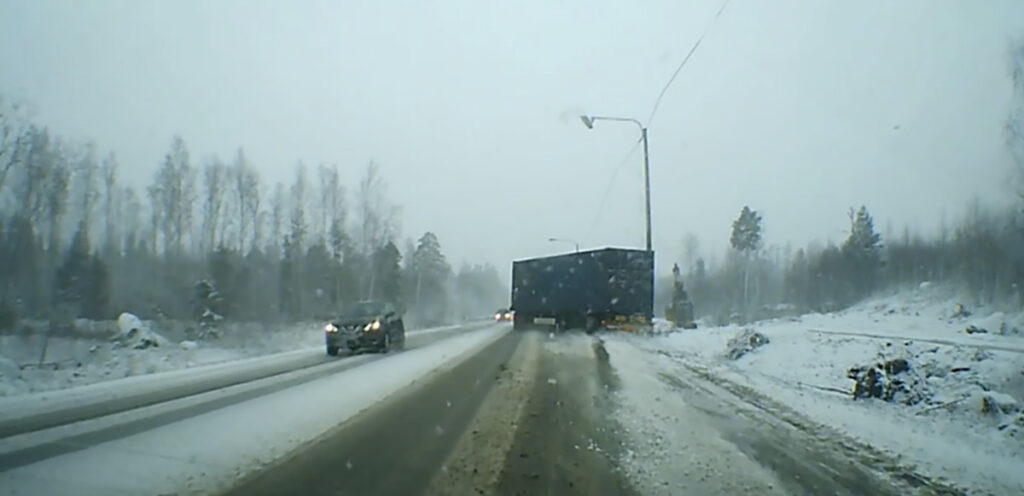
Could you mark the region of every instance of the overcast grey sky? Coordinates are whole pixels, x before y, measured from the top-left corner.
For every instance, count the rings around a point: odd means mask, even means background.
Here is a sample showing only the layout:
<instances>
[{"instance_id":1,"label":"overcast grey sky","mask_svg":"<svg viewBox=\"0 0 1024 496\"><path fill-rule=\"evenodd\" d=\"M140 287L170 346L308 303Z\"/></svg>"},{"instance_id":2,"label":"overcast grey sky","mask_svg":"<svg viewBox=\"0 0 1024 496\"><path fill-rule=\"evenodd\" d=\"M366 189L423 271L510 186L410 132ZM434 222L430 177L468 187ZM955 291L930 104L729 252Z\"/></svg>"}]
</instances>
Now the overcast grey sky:
<instances>
[{"instance_id":1,"label":"overcast grey sky","mask_svg":"<svg viewBox=\"0 0 1024 496\"><path fill-rule=\"evenodd\" d=\"M576 239L586 246L643 246L641 161L638 152L614 175L639 134L631 125L601 122L590 132L576 118L583 112L646 119L659 91L720 5L719 1L534 0L511 2L468 0L348 1L0 1L0 94L33 102L36 121L71 139L89 139L118 154L128 180L147 183L175 133L183 136L195 158L230 157L239 145L269 180L291 181L294 163L337 163L353 187L370 158L380 162L393 200L401 206L404 237L435 230L453 261L489 261L506 268L509 260L567 249L546 241L551 235ZM934 226L943 212L954 218L974 195L993 202L1002 197L1007 161L1000 132L1010 98L1006 56L1010 38L1024 36L1024 3L1018 0L788 1L734 0L666 95L650 128L655 248L662 264L678 256L682 233L697 233L706 252L726 247L731 222L746 203L764 214L767 244L844 238L846 209L864 203L874 213L878 224Z\"/></svg>"}]
</instances>

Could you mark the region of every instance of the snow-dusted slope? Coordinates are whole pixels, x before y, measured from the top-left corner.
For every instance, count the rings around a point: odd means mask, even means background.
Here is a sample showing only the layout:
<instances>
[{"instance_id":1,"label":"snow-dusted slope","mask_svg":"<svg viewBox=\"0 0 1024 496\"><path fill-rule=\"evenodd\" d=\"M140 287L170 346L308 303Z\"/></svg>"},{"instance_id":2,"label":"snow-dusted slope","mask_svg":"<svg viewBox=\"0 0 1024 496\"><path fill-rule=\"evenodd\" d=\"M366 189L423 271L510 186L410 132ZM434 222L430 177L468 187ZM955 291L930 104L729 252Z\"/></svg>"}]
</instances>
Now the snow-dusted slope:
<instances>
[{"instance_id":1,"label":"snow-dusted slope","mask_svg":"<svg viewBox=\"0 0 1024 496\"><path fill-rule=\"evenodd\" d=\"M957 299L945 297L930 287L911 292L875 299L843 312L759 323L748 327L768 338L768 342L733 361L726 356L727 343L743 331L740 327L707 328L658 336L625 336L617 337L651 352L666 355L680 365L707 372L708 376L752 388L801 414L894 456L899 461L934 479L947 481L980 494L1024 494L1024 414L1020 409L1024 395L1024 313L1010 315L978 309L969 316L955 316ZM853 381L847 377L849 368L876 364L895 358L907 359L911 369L899 377L907 383L908 391L891 403L877 399L851 399ZM913 405L899 402L906 397Z\"/></svg>"},{"instance_id":2,"label":"snow-dusted slope","mask_svg":"<svg viewBox=\"0 0 1024 496\"><path fill-rule=\"evenodd\" d=\"M261 325L239 325L230 328L219 338L200 342L188 341L174 342L174 332L165 333L158 325L147 322L159 337L160 346L137 349L133 344L113 335L109 338L51 338L47 346L45 366L38 366L42 344L41 333L30 336L12 335L0 336L0 398L33 395L53 397L46 392L70 389L113 381L126 380L125 384L141 382L138 378L253 359L276 360L275 356L300 351L310 356L323 355L323 336L320 322L308 322L281 326ZM410 335L423 335L450 330L460 325L408 331Z\"/></svg>"},{"instance_id":3,"label":"snow-dusted slope","mask_svg":"<svg viewBox=\"0 0 1024 496\"><path fill-rule=\"evenodd\" d=\"M0 396L11 396L70 388L129 377L141 376L315 347L323 342L319 323L309 322L283 326L250 326L216 339L198 343L189 341L176 342L169 338L177 333L167 333L158 346L137 349L113 333L106 337L53 337L46 345L45 365L39 365L43 343L43 333L0 336ZM158 326L154 328L157 334L166 334Z\"/></svg>"},{"instance_id":4,"label":"snow-dusted slope","mask_svg":"<svg viewBox=\"0 0 1024 496\"><path fill-rule=\"evenodd\" d=\"M0 473L0 494L101 495L211 494L227 488L241 478L311 441L352 416L446 364L455 363L508 332L506 327L490 327L443 340L434 344L400 353L330 376L137 434ZM339 468L359 466L360 460L339 460Z\"/></svg>"}]
</instances>

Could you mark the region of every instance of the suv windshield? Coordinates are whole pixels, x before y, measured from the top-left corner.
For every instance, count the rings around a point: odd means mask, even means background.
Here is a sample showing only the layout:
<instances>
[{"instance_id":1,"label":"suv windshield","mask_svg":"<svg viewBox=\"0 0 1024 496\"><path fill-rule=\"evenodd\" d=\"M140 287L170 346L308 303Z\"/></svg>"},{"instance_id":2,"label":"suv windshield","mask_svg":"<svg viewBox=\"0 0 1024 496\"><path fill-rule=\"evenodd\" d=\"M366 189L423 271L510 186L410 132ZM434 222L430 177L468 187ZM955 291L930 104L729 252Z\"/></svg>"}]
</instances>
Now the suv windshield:
<instances>
[{"instance_id":1,"label":"suv windshield","mask_svg":"<svg viewBox=\"0 0 1024 496\"><path fill-rule=\"evenodd\" d=\"M349 317L366 317L379 315L385 313L386 304L381 302L360 302L352 305L342 314Z\"/></svg>"}]
</instances>

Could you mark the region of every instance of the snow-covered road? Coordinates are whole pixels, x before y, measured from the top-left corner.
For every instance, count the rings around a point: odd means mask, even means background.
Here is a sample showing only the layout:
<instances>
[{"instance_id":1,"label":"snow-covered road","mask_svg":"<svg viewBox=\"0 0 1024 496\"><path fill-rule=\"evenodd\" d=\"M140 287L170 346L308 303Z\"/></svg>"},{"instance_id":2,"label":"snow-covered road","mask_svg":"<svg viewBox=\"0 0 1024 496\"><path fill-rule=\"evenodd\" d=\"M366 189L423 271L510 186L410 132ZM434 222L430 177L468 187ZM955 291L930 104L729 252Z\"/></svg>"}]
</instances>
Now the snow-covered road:
<instances>
[{"instance_id":1,"label":"snow-covered road","mask_svg":"<svg viewBox=\"0 0 1024 496\"><path fill-rule=\"evenodd\" d=\"M322 345L275 354L159 373L142 375L91 384L80 387L0 398L0 439L20 434L126 411L250 382L288 372L311 368L337 361L325 355ZM413 347L470 329L492 325L488 323L459 326L447 326L408 332L409 345Z\"/></svg>"},{"instance_id":2,"label":"snow-covered road","mask_svg":"<svg viewBox=\"0 0 1024 496\"><path fill-rule=\"evenodd\" d=\"M165 494L187 488L202 495L231 485L239 476L303 445L345 419L411 383L429 371L500 336L508 327L492 325L459 328L453 337L444 332L410 333L409 351L387 356L365 355L338 360L162 404L79 423L3 439L0 452L0 494ZM284 355L288 359L304 356L303 351ZM226 405L217 404L226 397L232 397ZM251 362L233 365L245 369Z\"/></svg>"},{"instance_id":3,"label":"snow-covered road","mask_svg":"<svg viewBox=\"0 0 1024 496\"><path fill-rule=\"evenodd\" d=\"M256 496L286 494L434 495L467 494L543 494L601 496L663 495L806 494L860 495L945 494L944 485L918 475L911 468L887 465L891 460L863 450L848 438L750 392L725 388L714 377L684 368L670 357L645 348L651 337L611 333L600 336L515 332L492 344L468 361L371 411L289 460L236 487L230 495Z\"/></svg>"},{"instance_id":4,"label":"snow-covered road","mask_svg":"<svg viewBox=\"0 0 1024 496\"><path fill-rule=\"evenodd\" d=\"M758 323L746 329L735 326L678 331L661 335L510 332L507 324L421 334L424 343L392 356L367 355L341 359L155 405L0 440L0 494L338 494L563 494L567 495L788 494L891 495L1024 494L1022 431L1024 420L1016 399L1024 390L1024 365L1015 349L1020 343L1020 316L981 312L979 317L947 316L945 303L921 305L888 300L871 302L842 313ZM900 397L853 400L848 370L892 359L906 360Z\"/></svg>"}]
</instances>

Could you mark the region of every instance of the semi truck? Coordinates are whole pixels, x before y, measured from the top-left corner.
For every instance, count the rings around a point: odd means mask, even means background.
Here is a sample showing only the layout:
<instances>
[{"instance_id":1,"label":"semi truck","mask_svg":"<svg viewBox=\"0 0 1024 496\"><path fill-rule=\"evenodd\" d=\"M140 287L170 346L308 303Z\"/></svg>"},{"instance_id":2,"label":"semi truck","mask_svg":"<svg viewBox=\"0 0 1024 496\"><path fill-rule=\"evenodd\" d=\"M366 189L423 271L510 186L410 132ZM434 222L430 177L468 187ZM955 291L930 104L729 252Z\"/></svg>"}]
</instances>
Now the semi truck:
<instances>
[{"instance_id":1,"label":"semi truck","mask_svg":"<svg viewBox=\"0 0 1024 496\"><path fill-rule=\"evenodd\" d=\"M560 329L577 328L592 332L602 328L614 328L633 330L650 326L653 318L654 253L650 251L618 248L605 248L594 250L514 261L512 267L511 306L514 330L540 327Z\"/></svg>"}]
</instances>

